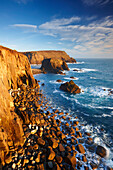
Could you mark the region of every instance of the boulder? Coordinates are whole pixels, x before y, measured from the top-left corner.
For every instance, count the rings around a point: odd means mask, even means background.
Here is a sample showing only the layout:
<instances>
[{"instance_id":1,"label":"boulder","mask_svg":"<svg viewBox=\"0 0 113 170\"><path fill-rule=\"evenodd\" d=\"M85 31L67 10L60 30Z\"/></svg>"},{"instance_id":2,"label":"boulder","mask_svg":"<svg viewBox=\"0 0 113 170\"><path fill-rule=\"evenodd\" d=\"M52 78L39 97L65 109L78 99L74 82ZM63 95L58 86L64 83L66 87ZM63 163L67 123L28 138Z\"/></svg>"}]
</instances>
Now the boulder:
<instances>
[{"instance_id":1,"label":"boulder","mask_svg":"<svg viewBox=\"0 0 113 170\"><path fill-rule=\"evenodd\" d=\"M53 59L49 58L51 59L45 59L42 61L42 65L41 68L43 72L55 73L56 74L61 73L61 71L65 70L69 70L68 66L67 66L66 62L60 59Z\"/></svg>"},{"instance_id":2,"label":"boulder","mask_svg":"<svg viewBox=\"0 0 113 170\"><path fill-rule=\"evenodd\" d=\"M77 147L77 149L80 153L85 154L85 150L82 144L78 144Z\"/></svg>"},{"instance_id":3,"label":"boulder","mask_svg":"<svg viewBox=\"0 0 113 170\"><path fill-rule=\"evenodd\" d=\"M69 156L65 157L65 162L70 165L74 167L76 166L76 160L75 156L67 155Z\"/></svg>"},{"instance_id":4,"label":"boulder","mask_svg":"<svg viewBox=\"0 0 113 170\"><path fill-rule=\"evenodd\" d=\"M59 79L57 80L55 81L57 82L63 82L63 81Z\"/></svg>"},{"instance_id":5,"label":"boulder","mask_svg":"<svg viewBox=\"0 0 113 170\"><path fill-rule=\"evenodd\" d=\"M102 146L98 145L96 149L96 154L97 154L101 157L105 157L107 153L106 149Z\"/></svg>"},{"instance_id":6,"label":"boulder","mask_svg":"<svg viewBox=\"0 0 113 170\"><path fill-rule=\"evenodd\" d=\"M50 161L54 159L55 157L55 153L50 145L49 147L48 145L48 160Z\"/></svg>"},{"instance_id":7,"label":"boulder","mask_svg":"<svg viewBox=\"0 0 113 170\"><path fill-rule=\"evenodd\" d=\"M32 69L33 76L35 74L41 74L42 72L42 70L40 69Z\"/></svg>"},{"instance_id":8,"label":"boulder","mask_svg":"<svg viewBox=\"0 0 113 170\"><path fill-rule=\"evenodd\" d=\"M72 80L63 84L61 84L60 89L67 92L71 93L76 94L81 92L81 90Z\"/></svg>"}]
</instances>

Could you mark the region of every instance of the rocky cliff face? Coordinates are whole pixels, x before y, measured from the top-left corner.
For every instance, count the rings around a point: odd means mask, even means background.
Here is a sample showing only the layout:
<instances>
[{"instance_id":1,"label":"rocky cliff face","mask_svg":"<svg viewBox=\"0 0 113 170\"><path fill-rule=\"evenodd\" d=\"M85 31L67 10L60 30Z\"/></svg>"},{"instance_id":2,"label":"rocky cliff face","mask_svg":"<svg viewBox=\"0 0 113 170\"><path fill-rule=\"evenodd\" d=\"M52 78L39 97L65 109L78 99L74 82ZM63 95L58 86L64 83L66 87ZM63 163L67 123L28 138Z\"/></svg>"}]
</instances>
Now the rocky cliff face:
<instances>
[{"instance_id":1,"label":"rocky cliff face","mask_svg":"<svg viewBox=\"0 0 113 170\"><path fill-rule=\"evenodd\" d=\"M72 80L63 84L61 84L60 89L67 92L75 94L80 93L81 93L81 90Z\"/></svg>"},{"instance_id":2,"label":"rocky cliff face","mask_svg":"<svg viewBox=\"0 0 113 170\"><path fill-rule=\"evenodd\" d=\"M35 80L33 77L30 66L29 62L26 56L17 52L4 47L0 46L0 157L3 164L5 155L8 153L10 146L13 150L13 146L18 146L23 144L23 136L22 121L17 115L14 111L14 109L13 100L8 91L8 90L13 89L17 89L19 86L20 88L22 83L26 84L30 86L34 86L35 82Z\"/></svg>"},{"instance_id":3,"label":"rocky cliff face","mask_svg":"<svg viewBox=\"0 0 113 170\"><path fill-rule=\"evenodd\" d=\"M62 72L61 71L65 70L69 70L69 69L65 61L60 60L62 59L57 59L57 60L53 58L49 58L51 59L44 59L42 63L42 67L41 68L43 72L48 72L57 74Z\"/></svg>"},{"instance_id":4,"label":"rocky cliff face","mask_svg":"<svg viewBox=\"0 0 113 170\"><path fill-rule=\"evenodd\" d=\"M32 51L30 52L24 52L23 54L27 56L31 64L41 64L44 59L47 59L51 58L56 59L61 59L67 62L72 62L72 63L77 61L73 58L69 58L71 57L64 51L33 51L35 52Z\"/></svg>"}]
</instances>

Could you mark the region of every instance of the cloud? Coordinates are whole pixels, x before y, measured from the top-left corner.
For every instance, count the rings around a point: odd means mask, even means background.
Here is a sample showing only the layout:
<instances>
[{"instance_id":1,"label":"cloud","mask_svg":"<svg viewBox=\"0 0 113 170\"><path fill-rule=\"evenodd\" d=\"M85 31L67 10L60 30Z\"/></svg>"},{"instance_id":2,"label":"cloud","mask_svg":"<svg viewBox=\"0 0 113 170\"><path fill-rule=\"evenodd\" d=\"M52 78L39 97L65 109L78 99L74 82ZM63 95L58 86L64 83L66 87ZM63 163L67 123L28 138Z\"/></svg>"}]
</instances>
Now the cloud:
<instances>
[{"instance_id":1,"label":"cloud","mask_svg":"<svg viewBox=\"0 0 113 170\"><path fill-rule=\"evenodd\" d=\"M103 6L110 3L113 3L113 1L111 0L82 0L84 4L85 4L89 6L97 5L98 6Z\"/></svg>"},{"instance_id":2,"label":"cloud","mask_svg":"<svg viewBox=\"0 0 113 170\"><path fill-rule=\"evenodd\" d=\"M20 28L24 30L24 32L37 32L37 26L36 25L22 24L14 24L9 26L16 28Z\"/></svg>"},{"instance_id":3,"label":"cloud","mask_svg":"<svg viewBox=\"0 0 113 170\"><path fill-rule=\"evenodd\" d=\"M91 19L87 20L87 19L88 17L85 18L84 16L83 18L77 17L67 18L52 20L48 22L46 22L39 26L39 30L41 34L48 35L53 36L53 37L58 39L67 45L67 44L71 44L73 45L73 49L70 49L74 52L78 53L82 55L86 53L87 54L92 54L90 53L96 54L94 53L101 54L106 53L106 54L111 51L113 55L113 18L109 16L98 20L95 16L95 20L93 16ZM86 23L88 24L83 24L84 19L88 21Z\"/></svg>"}]
</instances>

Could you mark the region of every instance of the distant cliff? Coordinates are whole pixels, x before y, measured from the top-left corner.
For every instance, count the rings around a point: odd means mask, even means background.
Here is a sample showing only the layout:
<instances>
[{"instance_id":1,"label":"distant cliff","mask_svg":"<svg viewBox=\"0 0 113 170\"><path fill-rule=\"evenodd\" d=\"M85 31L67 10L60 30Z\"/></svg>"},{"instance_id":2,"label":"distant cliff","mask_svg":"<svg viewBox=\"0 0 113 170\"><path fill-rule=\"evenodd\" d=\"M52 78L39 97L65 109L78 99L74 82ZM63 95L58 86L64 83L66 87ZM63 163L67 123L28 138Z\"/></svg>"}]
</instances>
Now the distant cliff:
<instances>
[{"instance_id":1,"label":"distant cliff","mask_svg":"<svg viewBox=\"0 0 113 170\"><path fill-rule=\"evenodd\" d=\"M20 87L23 83L29 86L34 86L35 82L35 80L33 77L28 59L25 55L21 54L16 51L0 46L0 157L3 164L4 160L4 156L8 153L10 147L14 146L12 145L18 146L23 144L23 136L22 121L15 112L13 104L13 100L8 91L8 90L12 89L16 89Z\"/></svg>"},{"instance_id":2,"label":"distant cliff","mask_svg":"<svg viewBox=\"0 0 113 170\"><path fill-rule=\"evenodd\" d=\"M48 59L50 58L57 59L61 59L67 62L72 62L72 63L77 61L75 59L70 57L65 51L59 51L51 50L49 51L35 51L27 52L23 52L23 54L27 56L31 64L41 64L44 59Z\"/></svg>"}]
</instances>

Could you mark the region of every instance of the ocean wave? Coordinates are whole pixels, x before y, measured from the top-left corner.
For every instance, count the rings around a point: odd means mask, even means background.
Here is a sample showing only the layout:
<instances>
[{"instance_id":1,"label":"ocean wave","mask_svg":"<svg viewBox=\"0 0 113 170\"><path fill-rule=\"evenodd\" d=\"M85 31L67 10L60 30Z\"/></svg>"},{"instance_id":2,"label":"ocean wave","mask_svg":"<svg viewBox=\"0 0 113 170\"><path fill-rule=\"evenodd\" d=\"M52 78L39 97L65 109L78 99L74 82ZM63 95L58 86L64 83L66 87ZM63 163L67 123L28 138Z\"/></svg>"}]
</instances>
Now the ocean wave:
<instances>
[{"instance_id":1,"label":"ocean wave","mask_svg":"<svg viewBox=\"0 0 113 170\"><path fill-rule=\"evenodd\" d=\"M76 73L80 73L93 72L97 72L99 70L95 69L91 69L85 68L78 69L80 68L70 68L70 71L75 71Z\"/></svg>"},{"instance_id":2,"label":"ocean wave","mask_svg":"<svg viewBox=\"0 0 113 170\"><path fill-rule=\"evenodd\" d=\"M74 78L70 78L66 77L63 79L72 80L77 80L80 79L76 77Z\"/></svg>"},{"instance_id":3,"label":"ocean wave","mask_svg":"<svg viewBox=\"0 0 113 170\"><path fill-rule=\"evenodd\" d=\"M98 78L92 77L89 78L92 79L96 79Z\"/></svg>"},{"instance_id":4,"label":"ocean wave","mask_svg":"<svg viewBox=\"0 0 113 170\"><path fill-rule=\"evenodd\" d=\"M96 109L106 109L113 110L113 107L105 106L97 106L89 104L81 104L86 107L90 107ZM98 114L98 116L99 116L99 115Z\"/></svg>"},{"instance_id":5,"label":"ocean wave","mask_svg":"<svg viewBox=\"0 0 113 170\"><path fill-rule=\"evenodd\" d=\"M100 117L98 118L105 117L112 117L111 113L110 115L108 114L103 113L102 115L94 115L94 117Z\"/></svg>"},{"instance_id":6,"label":"ocean wave","mask_svg":"<svg viewBox=\"0 0 113 170\"><path fill-rule=\"evenodd\" d=\"M83 61L81 62L72 63L66 62L68 65L77 64L84 64L86 62Z\"/></svg>"},{"instance_id":7,"label":"ocean wave","mask_svg":"<svg viewBox=\"0 0 113 170\"><path fill-rule=\"evenodd\" d=\"M95 98L95 96L104 97L105 96L110 97L113 95L111 94L110 93L109 88L97 86L95 87L83 88L84 91L94 96ZM113 91L113 89L110 90Z\"/></svg>"},{"instance_id":8,"label":"ocean wave","mask_svg":"<svg viewBox=\"0 0 113 170\"><path fill-rule=\"evenodd\" d=\"M37 69L41 68L41 64L31 64L31 68L33 69Z\"/></svg>"},{"instance_id":9,"label":"ocean wave","mask_svg":"<svg viewBox=\"0 0 113 170\"><path fill-rule=\"evenodd\" d=\"M54 93L59 93L60 91L59 92L56 88L53 92Z\"/></svg>"},{"instance_id":10,"label":"ocean wave","mask_svg":"<svg viewBox=\"0 0 113 170\"><path fill-rule=\"evenodd\" d=\"M54 84L58 84L65 83L67 81L58 82L55 80L50 80L49 83Z\"/></svg>"},{"instance_id":11,"label":"ocean wave","mask_svg":"<svg viewBox=\"0 0 113 170\"><path fill-rule=\"evenodd\" d=\"M94 72L99 70L96 69L92 69L82 68L83 71L88 72Z\"/></svg>"},{"instance_id":12,"label":"ocean wave","mask_svg":"<svg viewBox=\"0 0 113 170\"><path fill-rule=\"evenodd\" d=\"M75 64L84 64L86 62L83 61L82 62L78 62Z\"/></svg>"},{"instance_id":13,"label":"ocean wave","mask_svg":"<svg viewBox=\"0 0 113 170\"><path fill-rule=\"evenodd\" d=\"M74 101L78 104L80 104L77 99L68 97L64 94L62 93L60 93L61 96L66 99L72 101Z\"/></svg>"}]
</instances>

